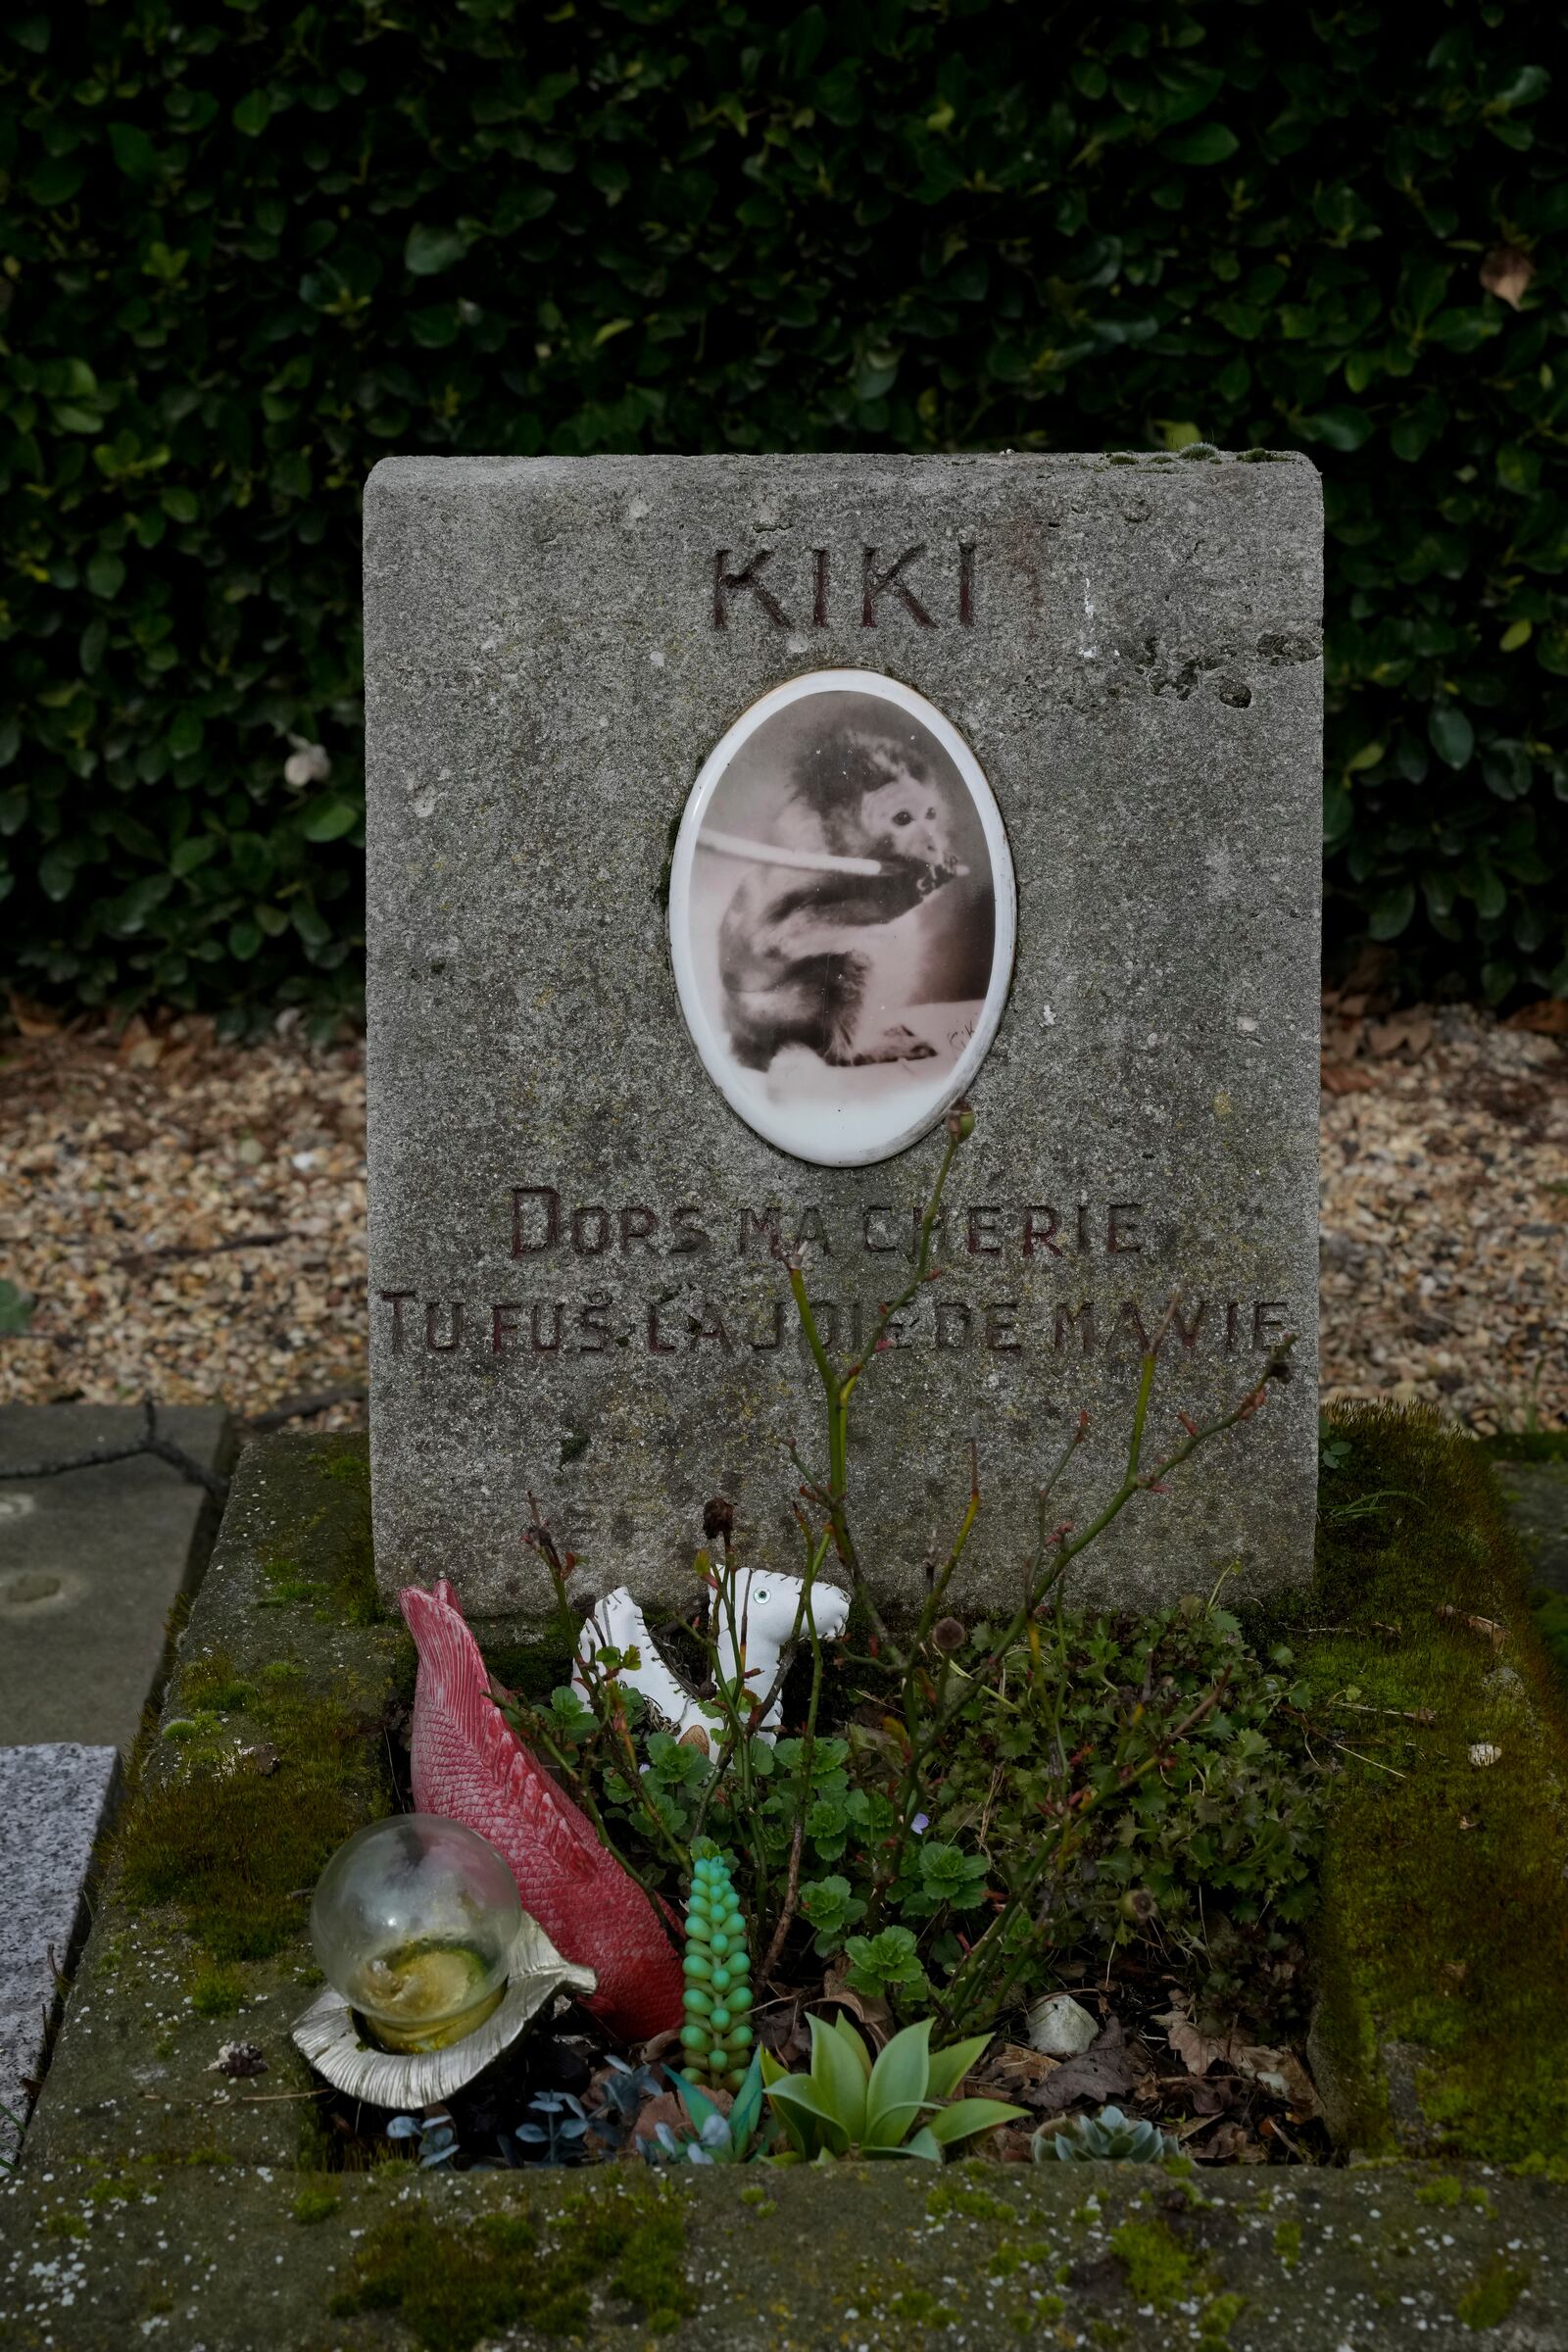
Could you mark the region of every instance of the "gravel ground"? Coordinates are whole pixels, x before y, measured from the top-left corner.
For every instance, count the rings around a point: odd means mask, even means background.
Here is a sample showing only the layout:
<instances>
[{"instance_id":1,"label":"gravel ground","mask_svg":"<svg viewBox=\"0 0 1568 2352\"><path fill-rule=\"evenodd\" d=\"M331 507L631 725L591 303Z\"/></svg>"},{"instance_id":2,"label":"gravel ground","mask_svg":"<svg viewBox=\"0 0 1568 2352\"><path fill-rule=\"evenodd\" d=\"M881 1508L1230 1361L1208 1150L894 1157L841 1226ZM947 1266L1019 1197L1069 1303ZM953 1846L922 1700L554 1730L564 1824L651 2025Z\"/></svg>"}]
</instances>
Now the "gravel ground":
<instances>
[{"instance_id":1,"label":"gravel ground","mask_svg":"<svg viewBox=\"0 0 1568 2352\"><path fill-rule=\"evenodd\" d=\"M344 1427L364 1418L364 1077L359 1044L314 1049L292 1032L243 1051L216 1041L210 1022L186 1018L151 1033L138 1018L118 1039L17 1008L20 1031L0 1044L0 1400L198 1401L219 1396L253 1422L331 1395L314 1424ZM1568 1425L1568 1038L1544 1033L1568 1008L1536 1008L1529 1027L1502 1025L1467 1009L1388 1014L1352 987L1325 1000L1321 1308L1324 1386L1330 1396L1433 1397L1480 1430Z\"/></svg>"}]
</instances>

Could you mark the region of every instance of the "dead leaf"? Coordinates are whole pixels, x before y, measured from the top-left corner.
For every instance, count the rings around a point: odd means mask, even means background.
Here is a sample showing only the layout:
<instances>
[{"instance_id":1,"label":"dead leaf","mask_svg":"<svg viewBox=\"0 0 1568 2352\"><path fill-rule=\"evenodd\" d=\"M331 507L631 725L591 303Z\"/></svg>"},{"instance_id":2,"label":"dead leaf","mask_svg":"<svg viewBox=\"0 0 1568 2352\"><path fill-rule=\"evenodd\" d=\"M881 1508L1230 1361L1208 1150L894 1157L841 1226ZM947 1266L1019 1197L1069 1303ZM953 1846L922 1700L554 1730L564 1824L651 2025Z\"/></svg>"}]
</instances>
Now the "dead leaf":
<instances>
[{"instance_id":1,"label":"dead leaf","mask_svg":"<svg viewBox=\"0 0 1568 2352\"><path fill-rule=\"evenodd\" d=\"M1430 1046L1433 1033L1432 1016L1423 1010L1417 1009L1369 1024L1368 1048L1375 1056L1386 1057L1402 1049L1417 1058Z\"/></svg>"},{"instance_id":2,"label":"dead leaf","mask_svg":"<svg viewBox=\"0 0 1568 2352\"><path fill-rule=\"evenodd\" d=\"M1457 1609L1450 1604L1439 1604L1434 1612L1439 1617L1490 1642L1494 1647L1499 1649L1505 1644L1507 1638L1506 1628L1499 1622Z\"/></svg>"},{"instance_id":3,"label":"dead leaf","mask_svg":"<svg viewBox=\"0 0 1568 2352\"><path fill-rule=\"evenodd\" d=\"M1153 2022L1164 2027L1169 2044L1176 2052L1190 2076L1201 2078L1216 2061L1232 2066L1235 2062L1234 2052L1240 2045L1239 2036L1229 2033L1217 2034L1197 2025L1185 2009L1175 2008L1154 2018Z\"/></svg>"},{"instance_id":4,"label":"dead leaf","mask_svg":"<svg viewBox=\"0 0 1568 2352\"><path fill-rule=\"evenodd\" d=\"M1059 2068L1063 2061L1020 2043L1007 2043L996 2047L969 2076L968 2081L971 2092L1012 2102L1039 2084Z\"/></svg>"},{"instance_id":5,"label":"dead leaf","mask_svg":"<svg viewBox=\"0 0 1568 2352\"><path fill-rule=\"evenodd\" d=\"M829 2003L848 2011L879 2049L889 2040L892 2031L892 2016L888 2003L879 1997L860 1995L845 1983L850 1962L841 1955L824 1974L822 1994L808 2007Z\"/></svg>"},{"instance_id":6,"label":"dead leaf","mask_svg":"<svg viewBox=\"0 0 1568 2352\"><path fill-rule=\"evenodd\" d=\"M8 996L12 1019L23 1038L37 1039L57 1035L62 1027L61 1019L47 1007L34 1003L11 991Z\"/></svg>"},{"instance_id":7,"label":"dead leaf","mask_svg":"<svg viewBox=\"0 0 1568 2352\"><path fill-rule=\"evenodd\" d=\"M1292 2051L1246 2043L1237 2030L1218 2034L1196 2024L1185 2009L1175 2008L1153 2020L1165 2028L1167 2038L1191 2076L1203 2078L1214 2064L1231 2069L1287 2102L1298 2115L1316 2116L1320 2104L1308 2072Z\"/></svg>"},{"instance_id":8,"label":"dead leaf","mask_svg":"<svg viewBox=\"0 0 1568 2352\"><path fill-rule=\"evenodd\" d=\"M1524 1006L1508 1016L1503 1024L1505 1028L1549 1036L1568 1036L1568 998L1547 998Z\"/></svg>"},{"instance_id":9,"label":"dead leaf","mask_svg":"<svg viewBox=\"0 0 1568 2352\"><path fill-rule=\"evenodd\" d=\"M1256 2144L1243 2123L1235 2119L1226 2119L1216 2127L1211 2137L1200 2146L1193 2145L1190 2152L1200 2161L1206 2163L1228 2163L1248 2160L1247 2150L1254 2149Z\"/></svg>"},{"instance_id":10,"label":"dead leaf","mask_svg":"<svg viewBox=\"0 0 1568 2352\"><path fill-rule=\"evenodd\" d=\"M1111 2015L1092 2049L1064 2061L1037 2085L1020 2093L1024 2103L1045 2115L1060 2114L1082 2098L1101 2104L1130 2096L1134 2080L1120 2021Z\"/></svg>"},{"instance_id":11,"label":"dead leaf","mask_svg":"<svg viewBox=\"0 0 1568 2352\"><path fill-rule=\"evenodd\" d=\"M1333 1095L1344 1095L1353 1092L1371 1092L1377 1083L1369 1071L1325 1059L1320 1066L1320 1081L1324 1091Z\"/></svg>"},{"instance_id":12,"label":"dead leaf","mask_svg":"<svg viewBox=\"0 0 1568 2352\"><path fill-rule=\"evenodd\" d=\"M1484 288L1517 311L1536 273L1536 265L1530 255L1510 243L1497 243L1488 250L1480 266L1479 276Z\"/></svg>"},{"instance_id":13,"label":"dead leaf","mask_svg":"<svg viewBox=\"0 0 1568 2352\"><path fill-rule=\"evenodd\" d=\"M682 2103L673 2092L663 2092L644 2104L634 2123L632 2136L635 2140L654 2139L659 2123L664 2123L677 2136L690 2130L690 2120Z\"/></svg>"}]
</instances>

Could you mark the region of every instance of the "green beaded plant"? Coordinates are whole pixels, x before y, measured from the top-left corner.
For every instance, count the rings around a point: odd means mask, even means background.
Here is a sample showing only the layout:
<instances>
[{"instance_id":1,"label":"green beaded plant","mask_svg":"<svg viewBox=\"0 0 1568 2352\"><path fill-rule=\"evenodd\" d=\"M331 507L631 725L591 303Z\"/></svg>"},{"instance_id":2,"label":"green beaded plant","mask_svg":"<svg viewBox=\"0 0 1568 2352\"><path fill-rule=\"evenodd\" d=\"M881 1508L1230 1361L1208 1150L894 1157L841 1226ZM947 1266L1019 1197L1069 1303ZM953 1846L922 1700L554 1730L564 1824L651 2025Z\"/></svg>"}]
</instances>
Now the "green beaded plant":
<instances>
[{"instance_id":1,"label":"green beaded plant","mask_svg":"<svg viewBox=\"0 0 1568 2352\"><path fill-rule=\"evenodd\" d=\"M685 2022L680 2032L688 2077L713 2087L739 2092L744 2082L753 2034L749 2014L752 2005L751 1963L741 1906L725 1860L710 1843L695 1849L693 1879L685 1921L684 1998Z\"/></svg>"}]
</instances>

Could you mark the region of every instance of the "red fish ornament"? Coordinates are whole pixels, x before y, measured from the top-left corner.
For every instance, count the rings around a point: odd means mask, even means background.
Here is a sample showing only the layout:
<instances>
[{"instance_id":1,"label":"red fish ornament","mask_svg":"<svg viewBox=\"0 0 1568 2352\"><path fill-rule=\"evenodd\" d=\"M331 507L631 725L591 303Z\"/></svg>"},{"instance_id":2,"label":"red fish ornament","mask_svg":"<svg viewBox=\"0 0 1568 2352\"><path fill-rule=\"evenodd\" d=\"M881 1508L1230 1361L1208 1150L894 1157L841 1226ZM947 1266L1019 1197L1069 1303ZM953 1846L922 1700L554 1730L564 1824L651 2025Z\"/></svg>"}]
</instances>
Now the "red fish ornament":
<instances>
[{"instance_id":1,"label":"red fish ornament","mask_svg":"<svg viewBox=\"0 0 1568 2352\"><path fill-rule=\"evenodd\" d=\"M490 1695L490 1677L450 1584L443 1578L431 1592L405 1588L399 1602L419 1655L412 1733L413 1790L416 1809L461 1822L489 1839L507 1859L525 1908L564 1957L595 1969L599 1989L582 2004L615 2035L628 2043L648 2039L682 2023L683 1967L646 1893L602 1845L589 1822L516 1739Z\"/></svg>"}]
</instances>

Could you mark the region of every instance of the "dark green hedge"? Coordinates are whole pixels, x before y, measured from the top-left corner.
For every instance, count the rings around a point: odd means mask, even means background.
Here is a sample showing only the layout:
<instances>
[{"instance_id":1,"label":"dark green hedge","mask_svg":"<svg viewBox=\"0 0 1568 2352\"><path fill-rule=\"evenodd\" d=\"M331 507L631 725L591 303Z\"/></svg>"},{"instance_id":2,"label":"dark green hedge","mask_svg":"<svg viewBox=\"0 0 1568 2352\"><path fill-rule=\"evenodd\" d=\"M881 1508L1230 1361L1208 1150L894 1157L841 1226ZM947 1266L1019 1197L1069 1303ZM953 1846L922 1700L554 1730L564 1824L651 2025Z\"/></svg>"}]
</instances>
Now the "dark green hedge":
<instances>
[{"instance_id":1,"label":"dark green hedge","mask_svg":"<svg viewBox=\"0 0 1568 2352\"><path fill-rule=\"evenodd\" d=\"M1305 446L1325 470L1330 540L1328 868L1333 925L1400 943L1412 985L1568 991L1568 820L1563 263L1568 184L1545 66L1564 34L1560 9L1495 5L1334 10L1141 0L1094 11L995 0L850 0L798 13L708 0L475 0L445 6L61 3L10 21L0 45L8 702L0 814L10 867L6 968L29 994L254 1007L305 1000L324 1015L355 997L361 925L358 505L363 474L385 451L1022 447Z\"/></svg>"}]
</instances>

